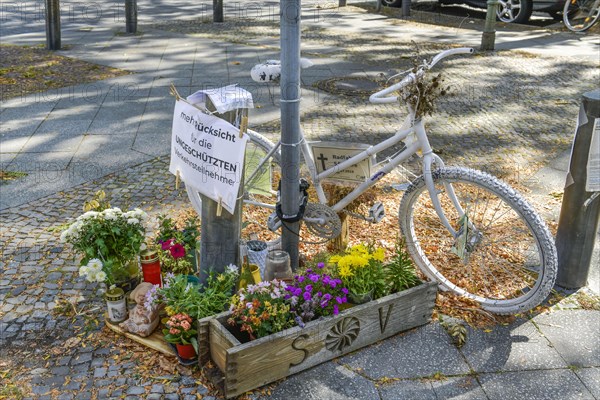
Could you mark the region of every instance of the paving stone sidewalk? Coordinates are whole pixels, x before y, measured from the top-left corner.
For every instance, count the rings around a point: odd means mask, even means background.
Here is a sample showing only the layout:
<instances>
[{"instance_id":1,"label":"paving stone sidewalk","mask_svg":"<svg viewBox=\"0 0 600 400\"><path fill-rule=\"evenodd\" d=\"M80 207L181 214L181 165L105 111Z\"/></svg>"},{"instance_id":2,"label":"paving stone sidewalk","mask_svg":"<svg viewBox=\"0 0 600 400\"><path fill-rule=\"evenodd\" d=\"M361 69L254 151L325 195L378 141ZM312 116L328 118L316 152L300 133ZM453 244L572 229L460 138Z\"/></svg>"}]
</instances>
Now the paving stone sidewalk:
<instances>
[{"instance_id":1,"label":"paving stone sidewalk","mask_svg":"<svg viewBox=\"0 0 600 400\"><path fill-rule=\"evenodd\" d=\"M205 85L236 83L251 85L247 73L255 62L278 57L271 38L263 36L274 24L261 23L248 44L226 42L205 26L198 26L196 36L173 23L144 29L144 35L133 37L116 36L110 22L88 31L70 30L74 46L64 54L135 71L135 75L1 103L0 116L2 141L0 161L4 167L31 172L26 181L0 187L0 363L0 395L20 393L31 399L141 398L156 399L210 399L219 396L199 372L174 368L171 363L105 331L100 313L102 305L94 287L78 278L78 262L59 240L60 226L80 214L83 203L102 187L121 208L140 207L153 216L188 206L185 190L174 191L174 177L167 172L172 99L168 94L168 83L175 82L184 95ZM399 399L404 398L527 399L600 399L599 311L557 310L488 331L470 330L466 345L458 350L436 321L277 383L270 395L255 391L250 398L297 399ZM580 94L598 83L598 64L575 58L503 52L488 56L449 60L444 69L457 96L444 99L440 112L429 123L435 148L448 161L487 169L526 185L537 178L531 174L547 160L569 148ZM310 139L372 142L393 132L400 119L396 106L367 106L365 98L344 96L316 88L312 85L341 75L377 80L379 74L407 68L411 36L381 37L374 41L368 30L349 35L352 26L344 24L345 35L317 26L305 42L317 65L303 74L303 126ZM253 126L275 138L278 128L277 87L251 87L260 106L252 115ZM55 309L65 299L78 299L76 316ZM422 35L425 53L430 54L441 48L432 36ZM23 43L26 31L16 25L8 39ZM451 33L446 40L459 44L461 36ZM538 202L546 205L548 192Z\"/></svg>"}]
</instances>

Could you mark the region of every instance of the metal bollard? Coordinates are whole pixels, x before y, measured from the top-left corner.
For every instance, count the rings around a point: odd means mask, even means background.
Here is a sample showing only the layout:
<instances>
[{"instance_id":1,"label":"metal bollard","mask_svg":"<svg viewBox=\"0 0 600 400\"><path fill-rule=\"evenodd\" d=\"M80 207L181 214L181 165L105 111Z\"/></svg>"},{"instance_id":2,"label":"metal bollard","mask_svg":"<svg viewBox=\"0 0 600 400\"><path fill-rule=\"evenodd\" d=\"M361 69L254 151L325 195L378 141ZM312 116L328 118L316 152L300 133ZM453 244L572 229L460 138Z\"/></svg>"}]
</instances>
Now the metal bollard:
<instances>
[{"instance_id":1,"label":"metal bollard","mask_svg":"<svg viewBox=\"0 0 600 400\"><path fill-rule=\"evenodd\" d=\"M410 16L411 0L403 0L402 3L402 17L408 17Z\"/></svg>"},{"instance_id":2,"label":"metal bollard","mask_svg":"<svg viewBox=\"0 0 600 400\"><path fill-rule=\"evenodd\" d=\"M46 46L48 50L61 50L61 36L60 13L60 5L59 0L46 0L45 4L46 6Z\"/></svg>"},{"instance_id":3,"label":"metal bollard","mask_svg":"<svg viewBox=\"0 0 600 400\"><path fill-rule=\"evenodd\" d=\"M597 192L586 192L586 181L588 177L588 162L594 130L596 126L596 135L600 135L599 129L600 121L595 119L600 118L600 90L594 90L583 95L578 125L574 141L560 215L556 243L558 255L558 271L556 285L567 288L578 288L586 285L589 272L595 239L600 219L600 197ZM596 162L591 172L597 177L600 173L600 167ZM600 153L600 144L593 149Z\"/></svg>"},{"instance_id":4,"label":"metal bollard","mask_svg":"<svg viewBox=\"0 0 600 400\"><path fill-rule=\"evenodd\" d=\"M126 28L126 33L131 34L135 34L137 31L137 0L125 0L125 6Z\"/></svg>"}]
</instances>

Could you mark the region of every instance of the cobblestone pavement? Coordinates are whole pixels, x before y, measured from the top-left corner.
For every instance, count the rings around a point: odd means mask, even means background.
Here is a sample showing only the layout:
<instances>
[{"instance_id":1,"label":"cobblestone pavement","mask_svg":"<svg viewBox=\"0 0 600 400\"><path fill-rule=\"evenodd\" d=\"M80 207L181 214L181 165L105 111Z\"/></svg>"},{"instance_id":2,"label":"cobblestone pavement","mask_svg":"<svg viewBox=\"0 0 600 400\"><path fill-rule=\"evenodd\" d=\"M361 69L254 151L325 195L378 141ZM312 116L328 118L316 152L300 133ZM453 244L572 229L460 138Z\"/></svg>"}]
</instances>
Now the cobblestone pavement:
<instances>
[{"instance_id":1,"label":"cobblestone pavement","mask_svg":"<svg viewBox=\"0 0 600 400\"><path fill-rule=\"evenodd\" d=\"M101 316L102 304L94 286L83 282L78 276L78 259L59 242L60 226L79 215L84 201L101 187L108 193L113 204L123 208L140 207L153 216L189 205L184 190L174 191L174 178L168 172L168 158L159 157L20 206L0 211L0 379L0 397L15 398L20 394L33 399L139 398L158 399L210 399L218 395L200 372L175 366L172 361L147 351L106 331ZM450 164L466 164L511 177L522 169L524 177L570 145L580 95L598 83L598 63L567 58L539 56L517 52L500 52L492 55L456 58L445 62L442 69L454 94L443 99L439 108L428 124L434 149ZM303 75L306 107L302 122L306 134L311 139L374 142L392 133L399 124L402 114L396 105L375 106L366 104L365 97L341 96L339 91L327 92L313 85L340 74L378 82L379 74L406 69L409 65L410 41L381 36L376 42L357 34L351 35L314 27L303 39L316 64ZM273 25L258 22L245 28L240 23L226 35L213 31L210 24L181 27L173 23L161 26L176 35L191 34L215 40L243 41L252 52L270 48ZM592 351L592 358L579 372L563 363L553 366L556 377L585 382L562 398L598 398L598 354ZM373 385L368 393L390 398L408 396L420 382L408 380L408 389L400 392L397 385L385 386L380 390L375 387L385 376L357 372L360 368L353 368L353 381ZM480 384L488 390L480 397L480 386L473 390L470 398L493 398L503 385L487 374ZM259 124L256 129L274 138L279 128L277 121ZM468 368L457 373L456 386L448 384L444 389L461 391ZM423 54L430 54L448 45L421 43ZM322 366L334 376L345 361ZM278 89L274 87L269 90L273 97L260 100L265 106L277 96ZM286 388L275 392L274 398L285 398ZM294 389L299 379L291 379L286 387ZM75 310L65 307L65 300L76 303ZM435 389L445 385L435 382L426 384ZM313 372L300 379L315 379ZM598 331L592 321L588 331ZM440 327L433 323L429 329L437 331Z\"/></svg>"}]
</instances>

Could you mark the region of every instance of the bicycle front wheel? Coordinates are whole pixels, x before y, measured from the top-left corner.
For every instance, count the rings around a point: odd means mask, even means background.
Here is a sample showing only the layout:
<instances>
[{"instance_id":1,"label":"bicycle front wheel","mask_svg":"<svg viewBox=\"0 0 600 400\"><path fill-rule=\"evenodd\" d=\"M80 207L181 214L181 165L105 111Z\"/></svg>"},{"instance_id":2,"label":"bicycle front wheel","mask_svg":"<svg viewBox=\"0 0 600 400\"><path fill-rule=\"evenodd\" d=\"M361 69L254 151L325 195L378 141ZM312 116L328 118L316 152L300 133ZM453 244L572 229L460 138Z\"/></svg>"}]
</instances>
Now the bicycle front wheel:
<instances>
[{"instance_id":1,"label":"bicycle front wheel","mask_svg":"<svg viewBox=\"0 0 600 400\"><path fill-rule=\"evenodd\" d=\"M556 249L550 232L535 210L517 193L503 182L483 172L462 168L443 168L433 172L435 189L445 215L452 226L459 234L456 238L442 224L434 208L423 176L414 181L404 194L400 207L400 224L407 243L408 250L418 267L431 279L437 281L443 290L448 290L479 302L484 309L499 314L510 314L528 310L538 305L547 297L555 281L557 265ZM459 204L467 218L460 215L448 193L449 186L453 189Z\"/></svg>"},{"instance_id":2,"label":"bicycle front wheel","mask_svg":"<svg viewBox=\"0 0 600 400\"><path fill-rule=\"evenodd\" d=\"M567 0L564 7L563 14L563 20L568 29L577 32L582 32L592 27L598 19L600 15L599 0Z\"/></svg>"}]
</instances>

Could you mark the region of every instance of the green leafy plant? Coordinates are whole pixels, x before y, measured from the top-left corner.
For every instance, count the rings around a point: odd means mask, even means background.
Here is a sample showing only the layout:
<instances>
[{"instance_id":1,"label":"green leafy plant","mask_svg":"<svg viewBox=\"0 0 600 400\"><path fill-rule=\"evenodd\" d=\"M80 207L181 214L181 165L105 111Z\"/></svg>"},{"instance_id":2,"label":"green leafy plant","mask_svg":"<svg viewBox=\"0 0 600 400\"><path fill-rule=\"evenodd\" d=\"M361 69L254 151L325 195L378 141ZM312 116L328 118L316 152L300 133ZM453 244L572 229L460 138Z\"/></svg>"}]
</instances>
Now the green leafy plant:
<instances>
[{"instance_id":1,"label":"green leafy plant","mask_svg":"<svg viewBox=\"0 0 600 400\"><path fill-rule=\"evenodd\" d=\"M405 250L404 242L401 240L396 240L395 249L395 253L391 260L384 266L385 278L389 286L388 289L390 293L393 293L402 291L420 284L420 281L417 275L409 254Z\"/></svg>"},{"instance_id":2,"label":"green leafy plant","mask_svg":"<svg viewBox=\"0 0 600 400\"><path fill-rule=\"evenodd\" d=\"M72 244L74 249L82 253L81 267L79 273L90 282L104 282L111 284L127 279L129 275L127 264L136 257L139 253L145 238L145 229L144 222L147 218L147 214L140 209L124 212L119 208L109 208L100 212L94 211L89 211L80 216L66 230L61 233L60 241Z\"/></svg>"},{"instance_id":3,"label":"green leafy plant","mask_svg":"<svg viewBox=\"0 0 600 400\"><path fill-rule=\"evenodd\" d=\"M156 305L163 304L168 315L185 314L196 320L225 311L230 302L232 292L238 276L237 267L231 265L226 268L224 273L218 274L211 271L205 285L189 282L187 276L168 273L165 278L165 283L163 287L156 286L147 292L144 304L149 310Z\"/></svg>"}]
</instances>

